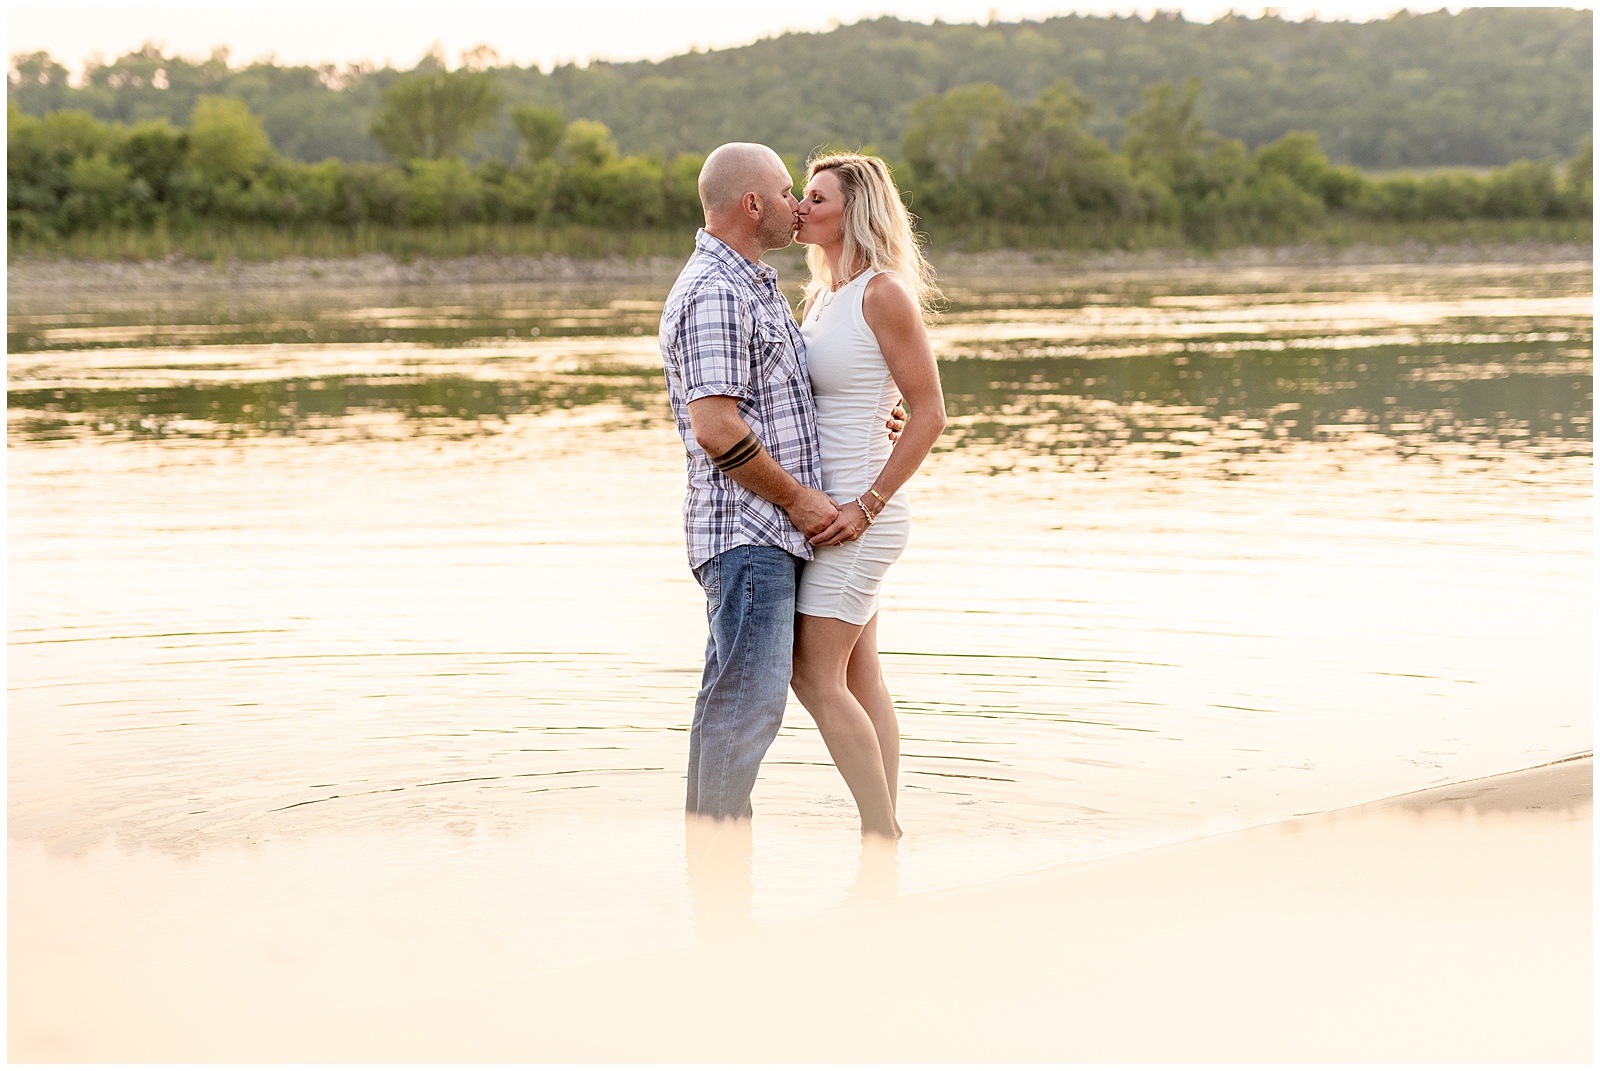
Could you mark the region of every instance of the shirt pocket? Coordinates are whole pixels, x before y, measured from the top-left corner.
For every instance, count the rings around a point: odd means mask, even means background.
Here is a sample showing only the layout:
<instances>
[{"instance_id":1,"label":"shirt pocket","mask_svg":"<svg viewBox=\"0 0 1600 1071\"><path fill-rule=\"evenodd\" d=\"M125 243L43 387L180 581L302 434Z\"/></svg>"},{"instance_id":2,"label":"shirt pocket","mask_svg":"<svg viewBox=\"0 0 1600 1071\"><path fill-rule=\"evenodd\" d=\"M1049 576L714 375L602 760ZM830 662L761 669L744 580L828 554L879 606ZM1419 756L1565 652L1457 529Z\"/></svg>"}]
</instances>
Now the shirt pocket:
<instances>
[{"instance_id":1,"label":"shirt pocket","mask_svg":"<svg viewBox=\"0 0 1600 1071\"><path fill-rule=\"evenodd\" d=\"M768 386L791 380L799 370L800 362L795 340L783 324L764 320L755 326L754 337L754 362L757 381Z\"/></svg>"}]
</instances>

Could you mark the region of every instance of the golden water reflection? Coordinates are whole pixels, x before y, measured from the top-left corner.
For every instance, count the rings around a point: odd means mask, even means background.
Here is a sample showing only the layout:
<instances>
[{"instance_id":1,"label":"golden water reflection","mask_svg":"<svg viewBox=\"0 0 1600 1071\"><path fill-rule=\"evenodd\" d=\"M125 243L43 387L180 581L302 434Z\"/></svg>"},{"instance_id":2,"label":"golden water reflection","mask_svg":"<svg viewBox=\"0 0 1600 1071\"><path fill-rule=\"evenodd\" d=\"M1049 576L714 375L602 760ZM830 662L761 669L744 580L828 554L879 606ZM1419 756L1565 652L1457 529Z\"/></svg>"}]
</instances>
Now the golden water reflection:
<instances>
[{"instance_id":1,"label":"golden water reflection","mask_svg":"<svg viewBox=\"0 0 1600 1071\"><path fill-rule=\"evenodd\" d=\"M912 489L917 534L885 593L884 660L906 737L902 892L960 884L1300 814L1587 750L1592 395L1586 264L1061 277L1044 270L950 282L951 313L937 330L953 428ZM680 809L684 734L702 652L702 609L680 547L681 456L654 361L657 284L102 298L24 292L13 299L10 327L11 831L15 841L73 855L107 844L186 856L336 833L387 836L420 826L470 839L582 827L604 844L606 823L649 822ZM752 884L755 919L801 914L841 901L856 878L853 806L798 706L763 768ZM680 835L668 826L669 851L603 871L632 887L682 888ZM544 844L553 868L588 859L570 836Z\"/></svg>"}]
</instances>

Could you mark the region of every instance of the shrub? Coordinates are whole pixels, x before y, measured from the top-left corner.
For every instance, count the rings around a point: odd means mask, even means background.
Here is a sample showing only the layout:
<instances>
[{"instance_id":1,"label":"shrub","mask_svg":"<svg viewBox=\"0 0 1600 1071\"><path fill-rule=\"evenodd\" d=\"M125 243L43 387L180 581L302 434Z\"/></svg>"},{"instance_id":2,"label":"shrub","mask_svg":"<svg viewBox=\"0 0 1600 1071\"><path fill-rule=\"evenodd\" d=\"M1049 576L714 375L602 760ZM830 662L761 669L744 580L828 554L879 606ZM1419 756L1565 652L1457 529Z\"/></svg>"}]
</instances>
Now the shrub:
<instances>
[{"instance_id":1,"label":"shrub","mask_svg":"<svg viewBox=\"0 0 1600 1071\"><path fill-rule=\"evenodd\" d=\"M405 223L415 225L436 225L478 219L483 197L482 183L460 158L446 157L437 160L416 159L410 163L408 181L409 201L404 210Z\"/></svg>"}]
</instances>

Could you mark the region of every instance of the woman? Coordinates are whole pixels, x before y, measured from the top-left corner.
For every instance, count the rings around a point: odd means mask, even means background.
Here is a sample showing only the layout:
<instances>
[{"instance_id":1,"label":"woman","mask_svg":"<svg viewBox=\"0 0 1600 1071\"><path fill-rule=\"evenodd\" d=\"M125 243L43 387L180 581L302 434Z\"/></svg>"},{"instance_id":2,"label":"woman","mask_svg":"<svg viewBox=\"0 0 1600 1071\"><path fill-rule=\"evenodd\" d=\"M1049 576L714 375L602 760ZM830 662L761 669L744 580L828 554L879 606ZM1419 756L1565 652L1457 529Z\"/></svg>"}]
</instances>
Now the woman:
<instances>
[{"instance_id":1,"label":"woman","mask_svg":"<svg viewBox=\"0 0 1600 1071\"><path fill-rule=\"evenodd\" d=\"M810 162L805 194L797 211L796 240L807 245L810 274L802 326L816 407L824 490L840 507L836 521L812 539L816 558L801 572L792 688L813 717L859 808L863 836L900 837L896 815L900 736L892 701L882 678L877 651L878 592L884 573L902 551L909 535L910 509L901 491L944 428L946 419L937 368L923 319L937 293L887 165L876 157L835 153ZM897 442L885 441L880 428L898 396L909 414Z\"/></svg>"}]
</instances>

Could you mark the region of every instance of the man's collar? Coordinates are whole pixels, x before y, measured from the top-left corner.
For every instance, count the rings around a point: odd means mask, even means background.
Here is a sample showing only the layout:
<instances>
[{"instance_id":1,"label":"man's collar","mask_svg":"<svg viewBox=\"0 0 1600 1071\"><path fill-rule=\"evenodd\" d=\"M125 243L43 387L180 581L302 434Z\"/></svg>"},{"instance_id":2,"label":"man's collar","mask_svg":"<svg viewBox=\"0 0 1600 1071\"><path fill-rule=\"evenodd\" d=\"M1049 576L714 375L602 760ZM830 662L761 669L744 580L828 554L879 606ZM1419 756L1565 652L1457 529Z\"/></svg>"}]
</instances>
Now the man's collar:
<instances>
[{"instance_id":1,"label":"man's collar","mask_svg":"<svg viewBox=\"0 0 1600 1071\"><path fill-rule=\"evenodd\" d=\"M696 250L715 258L749 280L752 285L765 281L776 282L776 270L764 263L750 261L720 239L702 228L697 231L696 240Z\"/></svg>"}]
</instances>

